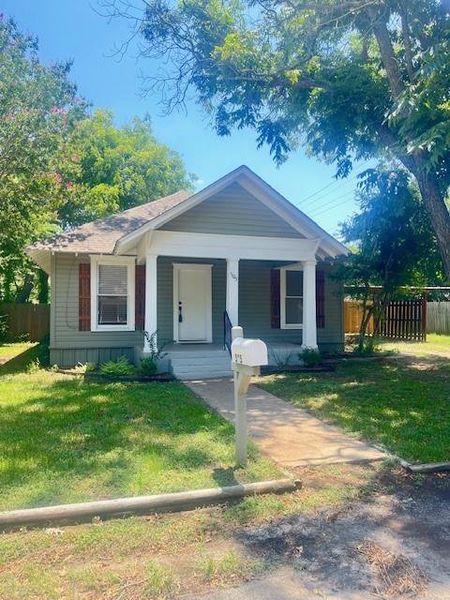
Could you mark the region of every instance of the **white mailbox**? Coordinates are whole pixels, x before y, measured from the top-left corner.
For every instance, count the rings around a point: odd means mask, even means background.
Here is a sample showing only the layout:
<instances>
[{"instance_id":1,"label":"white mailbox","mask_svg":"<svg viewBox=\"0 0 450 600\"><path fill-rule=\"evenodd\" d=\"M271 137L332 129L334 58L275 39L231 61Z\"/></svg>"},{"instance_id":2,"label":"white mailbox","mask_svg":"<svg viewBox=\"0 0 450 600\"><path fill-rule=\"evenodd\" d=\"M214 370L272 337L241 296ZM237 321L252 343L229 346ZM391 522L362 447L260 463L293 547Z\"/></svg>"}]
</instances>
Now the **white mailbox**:
<instances>
[{"instance_id":1,"label":"white mailbox","mask_svg":"<svg viewBox=\"0 0 450 600\"><path fill-rule=\"evenodd\" d=\"M232 341L231 350L232 360L235 365L243 365L251 367L256 367L266 365L268 364L267 346L261 339L249 339L241 337L237 337Z\"/></svg>"},{"instance_id":2,"label":"white mailbox","mask_svg":"<svg viewBox=\"0 0 450 600\"><path fill-rule=\"evenodd\" d=\"M232 339L231 350L232 367L234 374L235 429L236 435L236 463L239 465L245 465L247 461L247 410L246 395L252 376L259 375L261 366L268 364L268 356L266 344L261 339L247 339L243 337L243 331L241 327L236 326L232 328L231 335Z\"/></svg>"}]
</instances>

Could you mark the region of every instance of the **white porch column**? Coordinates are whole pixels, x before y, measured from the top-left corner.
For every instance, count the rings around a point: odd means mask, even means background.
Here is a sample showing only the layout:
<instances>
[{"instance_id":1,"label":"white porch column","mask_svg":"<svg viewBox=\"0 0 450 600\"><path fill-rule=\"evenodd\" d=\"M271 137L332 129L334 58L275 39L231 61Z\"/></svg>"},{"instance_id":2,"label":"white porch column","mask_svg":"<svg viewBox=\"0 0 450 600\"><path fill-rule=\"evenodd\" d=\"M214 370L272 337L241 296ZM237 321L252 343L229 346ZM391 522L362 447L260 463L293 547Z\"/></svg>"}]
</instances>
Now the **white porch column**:
<instances>
[{"instance_id":1,"label":"white porch column","mask_svg":"<svg viewBox=\"0 0 450 600\"><path fill-rule=\"evenodd\" d=\"M145 300L145 331L150 335L157 331L157 255L146 255ZM150 344L148 339L146 338L144 342L144 352L150 352Z\"/></svg>"},{"instance_id":2,"label":"white porch column","mask_svg":"<svg viewBox=\"0 0 450 600\"><path fill-rule=\"evenodd\" d=\"M238 326L238 305L239 283L239 259L235 258L226 258L227 266L226 295L226 310L233 326Z\"/></svg>"},{"instance_id":3,"label":"white porch column","mask_svg":"<svg viewBox=\"0 0 450 600\"><path fill-rule=\"evenodd\" d=\"M316 312L316 260L303 261L303 335L302 346L310 348L317 348L317 335Z\"/></svg>"}]
</instances>

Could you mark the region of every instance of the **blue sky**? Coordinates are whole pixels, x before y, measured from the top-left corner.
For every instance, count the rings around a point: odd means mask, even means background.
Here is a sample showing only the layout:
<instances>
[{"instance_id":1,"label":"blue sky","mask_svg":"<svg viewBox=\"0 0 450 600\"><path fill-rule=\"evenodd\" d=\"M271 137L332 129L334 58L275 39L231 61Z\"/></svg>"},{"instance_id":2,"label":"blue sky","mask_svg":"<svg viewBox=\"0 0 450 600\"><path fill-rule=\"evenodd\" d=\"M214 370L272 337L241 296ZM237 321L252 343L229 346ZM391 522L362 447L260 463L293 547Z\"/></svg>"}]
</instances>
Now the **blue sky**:
<instances>
[{"instance_id":1,"label":"blue sky","mask_svg":"<svg viewBox=\"0 0 450 600\"><path fill-rule=\"evenodd\" d=\"M142 97L141 74L150 72L156 65L150 62L136 59L136 49L132 47L122 60L114 52L128 37L128 23L117 20L109 21L94 10L98 6L96 0L3 0L1 10L8 16L14 17L21 28L39 37L41 59L45 62L67 59L73 59L72 78L78 85L80 93L92 102L93 106L112 109L118 124L125 123L135 115L150 114L155 136L181 154L188 170L196 174L201 188L244 162L269 183L331 233L336 233L340 222L355 211L353 192L356 179L354 175L345 181L336 181L333 177L334 169L306 156L302 150L292 153L287 162L278 168L274 165L267 148L257 149L254 132L250 130L235 132L228 138L219 138L209 125L206 115L193 103L188 106L187 113L163 116L158 95Z\"/></svg>"}]
</instances>

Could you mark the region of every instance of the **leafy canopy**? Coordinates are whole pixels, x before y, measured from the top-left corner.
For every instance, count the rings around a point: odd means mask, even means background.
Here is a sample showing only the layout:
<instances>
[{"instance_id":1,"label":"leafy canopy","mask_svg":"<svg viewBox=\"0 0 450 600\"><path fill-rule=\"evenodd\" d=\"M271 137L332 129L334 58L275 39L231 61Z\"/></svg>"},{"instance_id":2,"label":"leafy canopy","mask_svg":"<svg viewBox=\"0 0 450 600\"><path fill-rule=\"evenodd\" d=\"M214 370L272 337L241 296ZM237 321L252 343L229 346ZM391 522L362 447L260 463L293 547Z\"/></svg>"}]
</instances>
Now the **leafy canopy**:
<instances>
[{"instance_id":1,"label":"leafy canopy","mask_svg":"<svg viewBox=\"0 0 450 600\"><path fill-rule=\"evenodd\" d=\"M212 115L217 133L228 136L234 128L250 127L256 131L258 145L267 144L277 163L285 160L290 151L301 144L313 155L336 165L337 177L347 176L355 159L381 158L396 159L416 178L424 204L432 222L449 278L450 274L450 217L445 201L450 178L450 101L449 20L444 1L434 0L191 0L145 0L141 14L137 13L135 5L124 0L102 0L109 14L131 18L144 39L144 57L165 57L163 73L149 77L152 89L159 90L169 109L184 102L191 90Z\"/></svg>"},{"instance_id":2,"label":"leafy canopy","mask_svg":"<svg viewBox=\"0 0 450 600\"><path fill-rule=\"evenodd\" d=\"M120 127L115 126L111 112L98 110L89 117L87 102L77 95L76 87L70 80L70 63L62 63L46 66L39 61L37 40L21 32L13 21L0 20L0 302L29 301L35 283L39 286L38 295L43 302L46 298L47 280L25 254L25 246L66 228L134 206L191 186L194 178L187 173L180 157L155 139L148 120L134 119L131 124Z\"/></svg>"},{"instance_id":3,"label":"leafy canopy","mask_svg":"<svg viewBox=\"0 0 450 600\"><path fill-rule=\"evenodd\" d=\"M119 128L114 125L111 111L96 110L91 117L78 122L69 140L65 151L66 161L62 164L59 175L67 190L67 201L61 209L60 216L62 223L71 225L88 221L156 199L184 188L192 188L193 176L187 174L180 156L156 140L152 133L149 119L142 120L135 117L130 124Z\"/></svg>"}]
</instances>

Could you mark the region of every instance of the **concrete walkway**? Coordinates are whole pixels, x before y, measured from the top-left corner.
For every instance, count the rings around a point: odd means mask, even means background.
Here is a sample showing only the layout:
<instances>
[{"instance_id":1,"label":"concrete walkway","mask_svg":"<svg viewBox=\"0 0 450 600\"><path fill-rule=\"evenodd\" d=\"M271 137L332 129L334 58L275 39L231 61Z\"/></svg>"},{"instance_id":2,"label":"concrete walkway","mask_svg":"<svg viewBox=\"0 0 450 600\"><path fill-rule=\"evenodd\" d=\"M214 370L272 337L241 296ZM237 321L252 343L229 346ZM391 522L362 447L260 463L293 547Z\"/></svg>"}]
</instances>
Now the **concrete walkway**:
<instances>
[{"instance_id":1,"label":"concrete walkway","mask_svg":"<svg viewBox=\"0 0 450 600\"><path fill-rule=\"evenodd\" d=\"M328 425L304 411L252 384L248 394L248 423L250 435L254 439L261 451L280 464L288 467L376 460L386 458L386 454L369 445L352 438L336 427ZM234 422L233 381L228 379L185 382L187 386L227 420Z\"/></svg>"}]
</instances>

